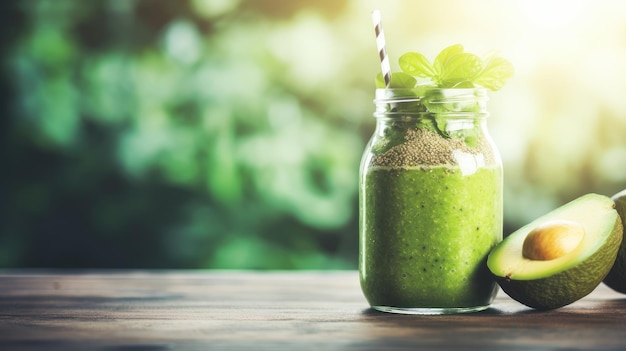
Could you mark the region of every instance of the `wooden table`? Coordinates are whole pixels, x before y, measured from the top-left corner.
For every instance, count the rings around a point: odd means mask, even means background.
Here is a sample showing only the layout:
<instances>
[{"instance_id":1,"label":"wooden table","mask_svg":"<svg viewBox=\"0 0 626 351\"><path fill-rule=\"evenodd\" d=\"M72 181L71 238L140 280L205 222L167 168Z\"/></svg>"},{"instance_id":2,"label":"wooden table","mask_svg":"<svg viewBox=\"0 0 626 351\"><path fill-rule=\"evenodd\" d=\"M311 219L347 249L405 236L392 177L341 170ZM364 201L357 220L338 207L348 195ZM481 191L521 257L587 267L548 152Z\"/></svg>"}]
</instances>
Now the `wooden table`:
<instances>
[{"instance_id":1,"label":"wooden table","mask_svg":"<svg viewBox=\"0 0 626 351\"><path fill-rule=\"evenodd\" d=\"M154 271L0 271L0 350L118 350L466 350L626 350L626 295L615 293L602 285L590 295L567 307L547 312L538 312L527 308L501 293L490 310L474 314L437 316L414 316L386 314L370 310L360 292L357 273L352 271L324 272Z\"/></svg>"}]
</instances>

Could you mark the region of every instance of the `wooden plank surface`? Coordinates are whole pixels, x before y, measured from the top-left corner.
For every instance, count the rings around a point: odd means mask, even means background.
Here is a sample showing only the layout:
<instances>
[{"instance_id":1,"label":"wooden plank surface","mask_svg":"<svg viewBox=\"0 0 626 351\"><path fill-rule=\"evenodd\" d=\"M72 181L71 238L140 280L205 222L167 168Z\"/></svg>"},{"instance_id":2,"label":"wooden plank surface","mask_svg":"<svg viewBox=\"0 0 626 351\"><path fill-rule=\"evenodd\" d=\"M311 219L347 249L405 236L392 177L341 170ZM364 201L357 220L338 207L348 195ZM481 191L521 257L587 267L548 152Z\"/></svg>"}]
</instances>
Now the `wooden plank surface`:
<instances>
[{"instance_id":1,"label":"wooden plank surface","mask_svg":"<svg viewBox=\"0 0 626 351\"><path fill-rule=\"evenodd\" d=\"M65 272L6 271L0 274L0 350L336 350L626 350L626 295L616 293L602 285L590 295L567 307L547 312L537 312L523 306L501 293L490 310L473 314L438 316L413 316L386 314L370 310L361 294L356 272L259 272L163 271Z\"/></svg>"}]
</instances>

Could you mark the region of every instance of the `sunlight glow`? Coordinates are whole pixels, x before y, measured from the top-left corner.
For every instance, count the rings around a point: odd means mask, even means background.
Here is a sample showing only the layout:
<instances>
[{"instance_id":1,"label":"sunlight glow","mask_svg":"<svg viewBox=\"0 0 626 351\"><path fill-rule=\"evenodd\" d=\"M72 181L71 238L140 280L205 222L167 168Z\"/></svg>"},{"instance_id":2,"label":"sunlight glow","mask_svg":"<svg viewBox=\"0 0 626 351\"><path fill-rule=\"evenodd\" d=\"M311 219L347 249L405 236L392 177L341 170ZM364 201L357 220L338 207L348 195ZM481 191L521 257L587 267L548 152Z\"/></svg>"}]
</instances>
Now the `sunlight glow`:
<instances>
[{"instance_id":1,"label":"sunlight glow","mask_svg":"<svg viewBox=\"0 0 626 351\"><path fill-rule=\"evenodd\" d=\"M525 0L517 3L521 10L537 28L541 29L558 28L563 28L579 19L583 12L583 0Z\"/></svg>"}]
</instances>

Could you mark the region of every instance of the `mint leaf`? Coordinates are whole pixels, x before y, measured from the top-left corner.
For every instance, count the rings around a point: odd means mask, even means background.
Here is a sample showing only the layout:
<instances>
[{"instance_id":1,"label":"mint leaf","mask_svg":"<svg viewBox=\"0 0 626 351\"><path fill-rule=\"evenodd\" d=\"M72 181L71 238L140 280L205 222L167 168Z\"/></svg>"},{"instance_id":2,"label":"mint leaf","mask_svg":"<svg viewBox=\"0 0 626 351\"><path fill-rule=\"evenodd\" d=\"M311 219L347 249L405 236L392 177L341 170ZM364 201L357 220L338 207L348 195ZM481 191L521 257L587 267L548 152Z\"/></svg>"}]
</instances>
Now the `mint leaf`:
<instances>
[{"instance_id":1,"label":"mint leaf","mask_svg":"<svg viewBox=\"0 0 626 351\"><path fill-rule=\"evenodd\" d=\"M434 63L434 67L438 76L442 75L444 69L447 65L448 60L452 57L464 52L464 47L460 44L456 44L447 47L440 52L435 59Z\"/></svg>"},{"instance_id":2,"label":"mint leaf","mask_svg":"<svg viewBox=\"0 0 626 351\"><path fill-rule=\"evenodd\" d=\"M454 81L448 82L449 86L444 86L447 88L455 88L459 89L470 88L475 88L475 86L473 82L469 80L464 80L460 81L452 82Z\"/></svg>"},{"instance_id":3,"label":"mint leaf","mask_svg":"<svg viewBox=\"0 0 626 351\"><path fill-rule=\"evenodd\" d=\"M392 73L389 88L395 88L410 89L423 87L454 88L460 89L465 88L474 88L478 86L494 91L499 90L514 73L513 65L507 60L498 56L498 51L492 51L482 59L476 55L464 51L464 47L460 43L444 48L436 57L432 64L423 54L415 52L408 52L399 57L399 64L401 71ZM375 83L377 88L386 88L382 73L378 73Z\"/></svg>"},{"instance_id":4,"label":"mint leaf","mask_svg":"<svg viewBox=\"0 0 626 351\"><path fill-rule=\"evenodd\" d=\"M392 72L391 79L388 87L386 85L382 73L378 74L375 79L375 84L377 88L390 88L396 89L401 88L414 88L417 82L416 78L411 75L407 74L403 72Z\"/></svg>"},{"instance_id":5,"label":"mint leaf","mask_svg":"<svg viewBox=\"0 0 626 351\"><path fill-rule=\"evenodd\" d=\"M513 65L507 60L501 57L493 57L487 62L485 67L479 75L475 79L474 83L490 90L496 91L502 88L506 81L513 76L514 72Z\"/></svg>"},{"instance_id":6,"label":"mint leaf","mask_svg":"<svg viewBox=\"0 0 626 351\"><path fill-rule=\"evenodd\" d=\"M399 59L399 66L403 72L413 76L421 77L425 78L430 77L434 77L436 73L434 68L428 59L422 54L415 52L409 52L402 55Z\"/></svg>"},{"instance_id":7,"label":"mint leaf","mask_svg":"<svg viewBox=\"0 0 626 351\"><path fill-rule=\"evenodd\" d=\"M412 88L416 86L417 80L413 76L403 72L392 72L391 79L389 84L389 88Z\"/></svg>"},{"instance_id":8,"label":"mint leaf","mask_svg":"<svg viewBox=\"0 0 626 351\"><path fill-rule=\"evenodd\" d=\"M384 79L383 74L379 72L376 76L375 79L375 84L376 88L386 88L386 85Z\"/></svg>"},{"instance_id":9,"label":"mint leaf","mask_svg":"<svg viewBox=\"0 0 626 351\"><path fill-rule=\"evenodd\" d=\"M453 87L464 82L472 82L475 77L483 70L483 64L482 59L475 55L470 53L458 53L455 55L451 56L447 59L446 64L442 67L442 71L439 77L439 80L443 87Z\"/></svg>"}]
</instances>

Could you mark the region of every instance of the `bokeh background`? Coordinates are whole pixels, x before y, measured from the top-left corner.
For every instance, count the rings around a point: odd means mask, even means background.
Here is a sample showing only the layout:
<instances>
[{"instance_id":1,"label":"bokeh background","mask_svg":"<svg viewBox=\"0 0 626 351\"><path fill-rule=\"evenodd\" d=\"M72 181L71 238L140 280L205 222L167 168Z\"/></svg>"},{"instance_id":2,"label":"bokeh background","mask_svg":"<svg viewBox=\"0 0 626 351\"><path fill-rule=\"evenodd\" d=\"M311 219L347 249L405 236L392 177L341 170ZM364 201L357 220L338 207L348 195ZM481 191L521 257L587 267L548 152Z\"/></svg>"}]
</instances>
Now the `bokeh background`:
<instances>
[{"instance_id":1,"label":"bokeh background","mask_svg":"<svg viewBox=\"0 0 626 351\"><path fill-rule=\"evenodd\" d=\"M26 0L0 2L0 143L0 267L209 268L270 269L354 269L357 265L357 178L360 156L373 128L373 80L379 68L370 12L380 8L393 67L401 53L418 50L432 59L444 46L461 42L468 51L480 54L496 48L516 66L516 75L501 91L491 94L489 128L502 154L505 170L505 235L557 206L589 191L612 195L626 186L626 2L605 0L477 0L412 1L388 0Z\"/></svg>"}]
</instances>

